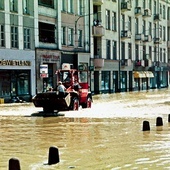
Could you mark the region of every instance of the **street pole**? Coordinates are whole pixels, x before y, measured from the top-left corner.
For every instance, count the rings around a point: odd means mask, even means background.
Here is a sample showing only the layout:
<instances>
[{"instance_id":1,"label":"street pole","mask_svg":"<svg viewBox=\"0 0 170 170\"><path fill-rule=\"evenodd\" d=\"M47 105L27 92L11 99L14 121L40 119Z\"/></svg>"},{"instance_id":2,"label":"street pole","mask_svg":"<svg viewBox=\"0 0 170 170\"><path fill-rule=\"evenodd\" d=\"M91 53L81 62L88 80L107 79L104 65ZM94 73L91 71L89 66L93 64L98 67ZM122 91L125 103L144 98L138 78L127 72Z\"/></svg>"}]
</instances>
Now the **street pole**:
<instances>
[{"instance_id":1,"label":"street pole","mask_svg":"<svg viewBox=\"0 0 170 170\"><path fill-rule=\"evenodd\" d=\"M118 45L119 43L118 48L119 48L118 53L118 92L121 92L121 78L120 80L121 75L120 70L121 72L121 59L120 55L121 53L120 52L121 48L120 50L121 45L119 44L121 44L120 33L121 33L120 28L120 18L121 8L120 3L122 2L118 1Z\"/></svg>"}]
</instances>

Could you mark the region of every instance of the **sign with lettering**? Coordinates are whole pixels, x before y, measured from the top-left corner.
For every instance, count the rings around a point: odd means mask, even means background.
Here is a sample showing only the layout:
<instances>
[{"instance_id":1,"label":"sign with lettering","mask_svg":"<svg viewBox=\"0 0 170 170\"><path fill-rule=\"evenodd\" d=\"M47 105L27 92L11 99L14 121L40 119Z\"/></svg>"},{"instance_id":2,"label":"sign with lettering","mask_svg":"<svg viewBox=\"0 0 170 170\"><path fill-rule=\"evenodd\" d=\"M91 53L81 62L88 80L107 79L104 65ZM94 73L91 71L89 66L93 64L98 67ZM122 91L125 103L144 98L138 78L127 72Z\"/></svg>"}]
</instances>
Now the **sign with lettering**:
<instances>
[{"instance_id":1,"label":"sign with lettering","mask_svg":"<svg viewBox=\"0 0 170 170\"><path fill-rule=\"evenodd\" d=\"M42 73L45 74L43 73L48 74L48 65L44 64L42 65L40 65L40 73Z\"/></svg>"},{"instance_id":2,"label":"sign with lettering","mask_svg":"<svg viewBox=\"0 0 170 170\"><path fill-rule=\"evenodd\" d=\"M46 54L42 55L41 56L44 62L56 62L60 60L60 56L58 55L44 55Z\"/></svg>"},{"instance_id":3,"label":"sign with lettering","mask_svg":"<svg viewBox=\"0 0 170 170\"><path fill-rule=\"evenodd\" d=\"M10 60L0 59L0 66L31 66L31 62L30 61L22 60Z\"/></svg>"}]
</instances>

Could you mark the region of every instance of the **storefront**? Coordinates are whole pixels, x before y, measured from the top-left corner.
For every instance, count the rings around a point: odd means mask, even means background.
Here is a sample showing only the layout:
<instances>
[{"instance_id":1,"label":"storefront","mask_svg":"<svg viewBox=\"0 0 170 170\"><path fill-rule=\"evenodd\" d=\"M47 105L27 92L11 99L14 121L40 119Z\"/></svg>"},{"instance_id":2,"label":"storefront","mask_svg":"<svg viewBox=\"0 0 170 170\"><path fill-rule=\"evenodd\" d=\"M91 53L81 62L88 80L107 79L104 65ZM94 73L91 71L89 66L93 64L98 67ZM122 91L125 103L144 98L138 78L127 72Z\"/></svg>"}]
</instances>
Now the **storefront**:
<instances>
[{"instance_id":1,"label":"storefront","mask_svg":"<svg viewBox=\"0 0 170 170\"><path fill-rule=\"evenodd\" d=\"M36 49L36 81L37 79L36 86L36 91L37 93L42 92L48 91L49 88L55 88L56 86L56 76L55 74L56 70L60 68L60 65L61 53L57 50L39 49ZM42 67L45 67L45 69L42 69Z\"/></svg>"},{"instance_id":2,"label":"storefront","mask_svg":"<svg viewBox=\"0 0 170 170\"><path fill-rule=\"evenodd\" d=\"M3 98L5 103L11 102L15 101L13 99L17 97L18 97L24 101L31 101L32 96L35 94L35 71L34 56L34 52L22 52L22 54L18 51L12 51L12 53L11 50L4 53L8 56L2 55L0 57L0 98Z\"/></svg>"},{"instance_id":3,"label":"storefront","mask_svg":"<svg viewBox=\"0 0 170 170\"><path fill-rule=\"evenodd\" d=\"M135 71L133 72L134 80L134 90L147 90L151 88L152 86L152 81L153 83L152 79L154 78L154 74L150 71Z\"/></svg>"}]
</instances>

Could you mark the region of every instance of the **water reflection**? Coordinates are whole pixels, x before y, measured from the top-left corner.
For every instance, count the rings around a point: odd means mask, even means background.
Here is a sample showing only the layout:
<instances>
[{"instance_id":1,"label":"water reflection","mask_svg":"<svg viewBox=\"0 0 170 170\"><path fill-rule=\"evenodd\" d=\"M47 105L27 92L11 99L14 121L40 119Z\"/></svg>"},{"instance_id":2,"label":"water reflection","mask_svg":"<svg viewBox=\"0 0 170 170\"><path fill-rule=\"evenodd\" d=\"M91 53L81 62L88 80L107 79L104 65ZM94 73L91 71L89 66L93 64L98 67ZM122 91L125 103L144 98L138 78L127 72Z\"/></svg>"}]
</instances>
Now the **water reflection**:
<instances>
[{"instance_id":1,"label":"water reflection","mask_svg":"<svg viewBox=\"0 0 170 170\"><path fill-rule=\"evenodd\" d=\"M164 101L168 102L168 94L161 91L153 94L150 92L146 93L124 94L111 95L111 97L101 95L96 97L94 107L91 111L80 110L76 117L68 117L76 113L67 112L66 116L52 117L34 117L12 116L1 116L0 119L0 169L6 170L8 166L8 162L10 158L15 157L20 160L21 168L23 170L57 170L71 169L86 170L96 170L141 169L147 169L151 170L160 169L170 169L170 135L169 133L170 125L167 121L168 117L164 113L170 109ZM50 146L55 146L59 148L60 158L60 163L53 166L45 165L48 161L48 150ZM161 108L165 107L166 109L161 111L164 122L163 126L160 127L156 127L156 114L149 117L145 114L139 115L146 111L144 110L146 106L150 109L146 108L149 114L155 112ZM106 100L105 107L108 112L103 114L102 118L97 118L85 117L85 115L98 115L94 113L96 108L102 109ZM145 118L150 122L151 130L142 132L142 124ZM116 112L123 111L126 116L121 117L120 113L114 118ZM133 111L135 116L133 116L128 112L124 112L129 109ZM111 114L110 110L114 113L108 119L106 115ZM147 105L148 100L153 104L151 106ZM111 109L107 109L109 105ZM113 110L116 106L117 110ZM137 101L139 105L136 105ZM120 111L120 106L122 107Z\"/></svg>"}]
</instances>

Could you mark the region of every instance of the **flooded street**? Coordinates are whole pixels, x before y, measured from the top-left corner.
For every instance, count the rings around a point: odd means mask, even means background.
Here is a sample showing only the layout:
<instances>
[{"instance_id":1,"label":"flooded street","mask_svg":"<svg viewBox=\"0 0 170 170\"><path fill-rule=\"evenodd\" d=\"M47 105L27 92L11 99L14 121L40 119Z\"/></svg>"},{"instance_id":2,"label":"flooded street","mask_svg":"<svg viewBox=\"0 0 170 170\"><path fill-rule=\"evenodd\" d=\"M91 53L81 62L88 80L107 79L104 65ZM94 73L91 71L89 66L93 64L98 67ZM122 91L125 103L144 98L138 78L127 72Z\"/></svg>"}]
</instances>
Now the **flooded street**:
<instances>
[{"instance_id":1,"label":"flooded street","mask_svg":"<svg viewBox=\"0 0 170 170\"><path fill-rule=\"evenodd\" d=\"M0 170L6 170L8 167L8 162L10 158L17 158L20 160L21 170L65 170L69 169L82 170L133 170L140 169L151 170L170 169L170 123L168 123L168 116L170 113L170 89L163 89L159 90L154 90L146 92L136 92L112 94L105 94L93 96L93 105L91 109L81 109L78 111L60 112L61 116L50 117L30 116L43 109L35 108L31 103L21 104L10 104L0 105ZM48 161L48 153L51 146L59 148L60 162L54 165L45 165ZM150 131L142 131L142 125L144 120L150 121ZM158 116L163 118L163 127L156 127L156 119Z\"/></svg>"}]
</instances>

